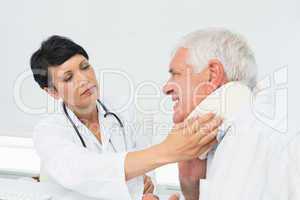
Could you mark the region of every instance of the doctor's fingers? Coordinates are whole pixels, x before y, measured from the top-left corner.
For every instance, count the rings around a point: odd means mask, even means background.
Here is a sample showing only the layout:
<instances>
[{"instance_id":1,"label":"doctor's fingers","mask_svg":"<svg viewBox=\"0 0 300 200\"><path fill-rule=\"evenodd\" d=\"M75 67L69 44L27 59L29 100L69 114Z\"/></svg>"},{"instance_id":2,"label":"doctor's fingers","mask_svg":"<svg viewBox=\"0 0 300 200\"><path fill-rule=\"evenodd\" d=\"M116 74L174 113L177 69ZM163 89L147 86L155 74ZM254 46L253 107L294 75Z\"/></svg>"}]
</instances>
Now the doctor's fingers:
<instances>
[{"instance_id":1,"label":"doctor's fingers","mask_svg":"<svg viewBox=\"0 0 300 200\"><path fill-rule=\"evenodd\" d=\"M213 113L209 113L202 115L203 116L193 117L181 123L175 124L173 128L174 130L183 129L183 128L195 126L195 124L203 124L211 120L215 117L215 114Z\"/></svg>"},{"instance_id":2,"label":"doctor's fingers","mask_svg":"<svg viewBox=\"0 0 300 200\"><path fill-rule=\"evenodd\" d=\"M205 122L201 124L197 123L194 123L192 127L192 134L196 133L200 133L207 134L213 131L221 125L223 121L222 118L215 116L217 117L212 118L212 119Z\"/></svg>"},{"instance_id":3,"label":"doctor's fingers","mask_svg":"<svg viewBox=\"0 0 300 200\"><path fill-rule=\"evenodd\" d=\"M215 145L219 143L216 141L218 140L214 139L213 140L209 142L204 145L199 145L195 148L191 149L190 153L191 157L196 158L197 158L202 155L205 154L206 154L212 150L215 146Z\"/></svg>"},{"instance_id":4,"label":"doctor's fingers","mask_svg":"<svg viewBox=\"0 0 300 200\"><path fill-rule=\"evenodd\" d=\"M212 150L218 143L217 139L215 139L213 140L200 148L198 154L198 156L201 156L202 154L206 154Z\"/></svg>"},{"instance_id":5,"label":"doctor's fingers","mask_svg":"<svg viewBox=\"0 0 300 200\"><path fill-rule=\"evenodd\" d=\"M218 134L218 129L216 129L209 134L197 133L191 136L189 140L187 145L186 146L187 150L189 150L193 158L195 158L199 155L199 151L203 148L205 148L207 145L208 144L215 140L216 140L217 132Z\"/></svg>"},{"instance_id":6,"label":"doctor's fingers","mask_svg":"<svg viewBox=\"0 0 300 200\"><path fill-rule=\"evenodd\" d=\"M197 120L183 129L181 129L182 134L187 136L200 133L205 134L207 134L211 132L222 124L222 118L216 116L211 118L206 118L207 120L205 121L201 120Z\"/></svg>"},{"instance_id":7,"label":"doctor's fingers","mask_svg":"<svg viewBox=\"0 0 300 200\"><path fill-rule=\"evenodd\" d=\"M220 131L218 130L220 129L216 128L214 130L209 133L203 134L203 132L201 131L199 131L194 135L198 136L198 146L201 147L202 147L208 144L214 140L216 140L218 132Z\"/></svg>"}]
</instances>

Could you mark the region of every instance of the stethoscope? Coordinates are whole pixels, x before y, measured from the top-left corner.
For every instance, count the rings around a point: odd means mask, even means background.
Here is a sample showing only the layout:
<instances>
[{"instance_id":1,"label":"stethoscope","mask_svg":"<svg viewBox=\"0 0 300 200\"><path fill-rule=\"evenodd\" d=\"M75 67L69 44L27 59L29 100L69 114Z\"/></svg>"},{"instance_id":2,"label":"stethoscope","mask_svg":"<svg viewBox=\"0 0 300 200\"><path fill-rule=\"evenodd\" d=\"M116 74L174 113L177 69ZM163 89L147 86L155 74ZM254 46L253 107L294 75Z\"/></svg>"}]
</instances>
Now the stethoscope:
<instances>
[{"instance_id":1,"label":"stethoscope","mask_svg":"<svg viewBox=\"0 0 300 200\"><path fill-rule=\"evenodd\" d=\"M125 136L124 127L123 123L122 122L118 116L114 113L108 110L106 106L99 100L97 99L98 102L101 106L105 112L104 117L105 118L110 117L108 116L113 116L118 122L120 126L123 130L122 131L125 148L126 151L127 149L127 144ZM67 117L69 121L72 125L74 129L82 144L82 146L86 148L87 147L86 144L83 139L78 129L73 121L69 115L69 113L67 111L65 103L63 102L62 104L64 112ZM111 144L114 151L117 152L117 150L115 146L113 144L111 140L112 139L109 139L109 143Z\"/></svg>"}]
</instances>

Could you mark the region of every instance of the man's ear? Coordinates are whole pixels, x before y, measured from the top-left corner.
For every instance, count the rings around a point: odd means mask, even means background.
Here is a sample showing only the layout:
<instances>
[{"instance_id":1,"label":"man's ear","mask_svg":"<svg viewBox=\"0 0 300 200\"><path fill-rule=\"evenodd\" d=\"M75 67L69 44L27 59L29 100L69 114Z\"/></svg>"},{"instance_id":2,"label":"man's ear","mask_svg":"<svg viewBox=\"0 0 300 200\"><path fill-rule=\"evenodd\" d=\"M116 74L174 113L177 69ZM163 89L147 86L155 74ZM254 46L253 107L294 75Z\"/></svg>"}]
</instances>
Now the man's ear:
<instances>
[{"instance_id":1,"label":"man's ear","mask_svg":"<svg viewBox=\"0 0 300 200\"><path fill-rule=\"evenodd\" d=\"M59 100L60 98L56 89L57 88L51 87L44 87L44 89L48 94L54 98L54 99Z\"/></svg>"},{"instance_id":2,"label":"man's ear","mask_svg":"<svg viewBox=\"0 0 300 200\"><path fill-rule=\"evenodd\" d=\"M226 81L226 77L223 64L217 59L210 59L208 63L209 76L209 80L213 87L215 89L219 87L221 85Z\"/></svg>"}]
</instances>

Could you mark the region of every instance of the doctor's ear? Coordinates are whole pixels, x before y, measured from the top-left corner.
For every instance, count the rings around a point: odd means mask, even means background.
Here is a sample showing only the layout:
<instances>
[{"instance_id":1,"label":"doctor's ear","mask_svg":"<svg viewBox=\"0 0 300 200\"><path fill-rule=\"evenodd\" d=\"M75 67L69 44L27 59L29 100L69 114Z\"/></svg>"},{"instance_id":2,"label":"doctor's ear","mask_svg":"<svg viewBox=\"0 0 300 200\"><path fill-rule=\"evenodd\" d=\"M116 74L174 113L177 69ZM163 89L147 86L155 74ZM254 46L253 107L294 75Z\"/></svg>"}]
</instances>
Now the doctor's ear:
<instances>
[{"instance_id":1,"label":"doctor's ear","mask_svg":"<svg viewBox=\"0 0 300 200\"><path fill-rule=\"evenodd\" d=\"M225 73L223 64L217 59L212 59L208 62L209 80L210 84L214 87L215 90L217 88L221 85L226 82L227 82L226 74Z\"/></svg>"},{"instance_id":2,"label":"doctor's ear","mask_svg":"<svg viewBox=\"0 0 300 200\"><path fill-rule=\"evenodd\" d=\"M54 99L59 100L60 98L57 91L55 87L44 87L44 89L48 94L54 98Z\"/></svg>"}]
</instances>

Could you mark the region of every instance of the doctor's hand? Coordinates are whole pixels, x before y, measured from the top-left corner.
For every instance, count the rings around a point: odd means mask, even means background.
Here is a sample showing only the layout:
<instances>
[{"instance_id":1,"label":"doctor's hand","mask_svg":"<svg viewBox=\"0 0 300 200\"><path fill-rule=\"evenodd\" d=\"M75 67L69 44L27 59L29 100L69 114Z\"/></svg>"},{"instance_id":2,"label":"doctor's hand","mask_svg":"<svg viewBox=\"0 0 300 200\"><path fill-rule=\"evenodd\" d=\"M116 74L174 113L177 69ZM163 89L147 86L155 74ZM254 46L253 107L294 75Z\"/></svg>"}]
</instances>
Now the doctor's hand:
<instances>
[{"instance_id":1,"label":"doctor's hand","mask_svg":"<svg viewBox=\"0 0 300 200\"><path fill-rule=\"evenodd\" d=\"M218 128L222 122L222 118L218 117L211 113L189 120L180 124L176 124L168 136L161 144L161 152L165 153L165 157L170 163L198 158L200 155L210 150L217 142L216 137L218 132Z\"/></svg>"},{"instance_id":2,"label":"doctor's hand","mask_svg":"<svg viewBox=\"0 0 300 200\"><path fill-rule=\"evenodd\" d=\"M163 142L159 144L154 145L148 148L139 151L127 152L125 159L125 180L127 181L135 177L140 176L152 170L167 164L186 160L190 160L198 157L202 154L208 151L217 143L216 136L218 132L218 128L222 122L221 118L217 117L213 114L207 114L180 124L175 125L171 132Z\"/></svg>"}]
</instances>

